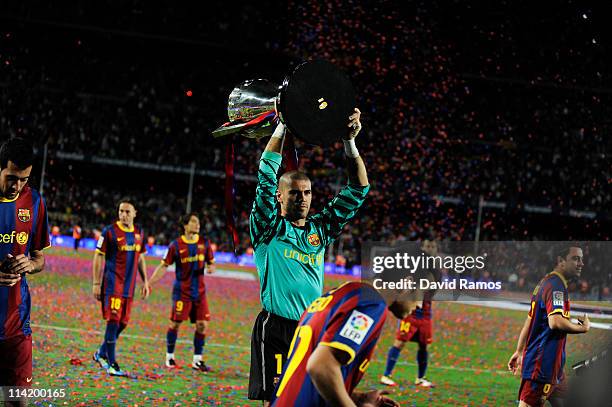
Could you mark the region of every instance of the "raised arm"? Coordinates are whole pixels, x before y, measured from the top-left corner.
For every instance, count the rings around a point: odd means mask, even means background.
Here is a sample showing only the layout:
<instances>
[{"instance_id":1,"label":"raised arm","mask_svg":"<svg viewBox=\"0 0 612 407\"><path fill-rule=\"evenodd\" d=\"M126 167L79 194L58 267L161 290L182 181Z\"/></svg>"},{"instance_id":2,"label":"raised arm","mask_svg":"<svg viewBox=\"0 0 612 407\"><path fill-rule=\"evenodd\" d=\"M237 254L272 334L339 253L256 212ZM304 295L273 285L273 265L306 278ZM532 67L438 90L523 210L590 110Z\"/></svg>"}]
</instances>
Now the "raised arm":
<instances>
[{"instance_id":1,"label":"raised arm","mask_svg":"<svg viewBox=\"0 0 612 407\"><path fill-rule=\"evenodd\" d=\"M363 161L359 155L355 143L355 138L361 129L360 116L360 111L355 108L355 113L349 117L350 121L348 134L343 138L345 152L347 156L349 181L331 201L317 214L312 216L313 221L319 221L323 229L323 235L324 245L328 245L341 234L343 228L356 213L365 200L369 187L366 169Z\"/></svg>"},{"instance_id":2,"label":"raised arm","mask_svg":"<svg viewBox=\"0 0 612 407\"><path fill-rule=\"evenodd\" d=\"M268 233L272 228L277 217L276 202L276 192L278 188L277 174L280 167L282 158L281 154L285 131L284 125L280 123L275 130L264 151L260 161L258 173L258 182L256 190L256 194L250 216L250 228L251 238L254 247L266 238Z\"/></svg>"},{"instance_id":3,"label":"raised arm","mask_svg":"<svg viewBox=\"0 0 612 407\"><path fill-rule=\"evenodd\" d=\"M350 122L348 123L349 130L343 139L345 151L347 157L347 161L349 184L356 185L364 187L369 185L366 168L363 160L360 156L355 143L355 139L362 127L360 120L361 113L359 109L355 108L355 112L349 117Z\"/></svg>"},{"instance_id":4,"label":"raised arm","mask_svg":"<svg viewBox=\"0 0 612 407\"><path fill-rule=\"evenodd\" d=\"M284 138L286 131L286 129L283 123L279 123L275 129L271 137L268 142L264 151L267 152L272 152L281 154L283 148Z\"/></svg>"}]
</instances>

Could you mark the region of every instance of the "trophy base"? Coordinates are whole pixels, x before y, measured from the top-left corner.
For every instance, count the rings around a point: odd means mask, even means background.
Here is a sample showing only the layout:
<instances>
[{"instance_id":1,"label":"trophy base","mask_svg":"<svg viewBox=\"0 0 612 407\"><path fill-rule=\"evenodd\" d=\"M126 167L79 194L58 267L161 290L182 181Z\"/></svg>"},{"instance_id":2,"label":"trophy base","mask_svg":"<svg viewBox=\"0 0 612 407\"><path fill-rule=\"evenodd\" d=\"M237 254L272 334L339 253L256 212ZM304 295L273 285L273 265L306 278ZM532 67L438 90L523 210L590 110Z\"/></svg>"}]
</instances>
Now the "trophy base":
<instances>
[{"instance_id":1,"label":"trophy base","mask_svg":"<svg viewBox=\"0 0 612 407\"><path fill-rule=\"evenodd\" d=\"M212 132L212 136L216 138L227 136L238 133L242 136L249 138L257 139L269 136L273 133L273 119L269 119L258 122L256 125L249 122L245 123L236 123L234 124L230 123L224 126L219 127Z\"/></svg>"}]
</instances>

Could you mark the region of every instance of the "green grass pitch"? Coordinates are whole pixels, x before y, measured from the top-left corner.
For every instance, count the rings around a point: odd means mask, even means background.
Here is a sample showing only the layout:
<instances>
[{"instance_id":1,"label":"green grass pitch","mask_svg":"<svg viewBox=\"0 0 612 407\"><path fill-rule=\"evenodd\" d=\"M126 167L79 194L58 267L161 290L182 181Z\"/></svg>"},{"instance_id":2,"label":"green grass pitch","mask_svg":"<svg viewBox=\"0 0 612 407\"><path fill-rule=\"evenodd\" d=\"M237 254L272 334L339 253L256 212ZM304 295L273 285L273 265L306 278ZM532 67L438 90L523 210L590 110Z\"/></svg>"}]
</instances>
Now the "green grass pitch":
<instances>
[{"instance_id":1,"label":"green grass pitch","mask_svg":"<svg viewBox=\"0 0 612 407\"><path fill-rule=\"evenodd\" d=\"M166 329L169 315L171 276L167 276L155 286L149 300L135 300L130 323L118 342L117 359L121 367L133 374L131 378L110 377L91 360L92 354L100 344L104 327L99 308L91 293L91 252L74 253L60 249L47 250L47 271L30 278L34 351L34 389L66 389L66 399L32 399L31 405L50 406L68 405L173 406L203 405L208 406L261 406L246 399L248 379L251 327L259 308L258 282L207 276L207 294L212 316L204 352L205 362L214 369L209 373L199 373L191 370L193 326L183 322L176 349L177 361L183 368L172 371L164 367ZM392 390L394 398L403 406L514 406L520 380L505 370L526 313L450 303L434 303L434 342L430 348L430 361L427 377L438 385L432 389L417 388L413 383L416 372L416 344L406 344L394 373L394 379L401 384ZM393 340L397 320L389 316L374 357L358 389L379 388L378 379L384 369L387 351ZM590 355L610 339L610 331L594 329L586 335L569 336L567 345L568 357L567 366ZM343 279L327 276L326 289L338 285ZM148 259L150 274L158 259ZM219 264L218 269L232 269Z\"/></svg>"}]
</instances>

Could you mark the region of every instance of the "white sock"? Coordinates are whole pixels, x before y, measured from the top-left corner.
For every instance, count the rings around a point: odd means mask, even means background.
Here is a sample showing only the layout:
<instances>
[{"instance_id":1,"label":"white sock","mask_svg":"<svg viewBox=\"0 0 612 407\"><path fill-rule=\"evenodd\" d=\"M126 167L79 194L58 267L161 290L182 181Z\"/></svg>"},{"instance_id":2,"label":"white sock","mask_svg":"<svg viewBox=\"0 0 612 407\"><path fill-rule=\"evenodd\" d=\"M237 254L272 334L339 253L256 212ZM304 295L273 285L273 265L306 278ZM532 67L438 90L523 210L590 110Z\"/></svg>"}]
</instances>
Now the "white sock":
<instances>
[{"instance_id":1,"label":"white sock","mask_svg":"<svg viewBox=\"0 0 612 407\"><path fill-rule=\"evenodd\" d=\"M174 353L167 353L166 356L166 360L174 359L175 358Z\"/></svg>"},{"instance_id":2,"label":"white sock","mask_svg":"<svg viewBox=\"0 0 612 407\"><path fill-rule=\"evenodd\" d=\"M202 355L195 355L194 353L193 358L193 362L196 363L202 361Z\"/></svg>"}]
</instances>

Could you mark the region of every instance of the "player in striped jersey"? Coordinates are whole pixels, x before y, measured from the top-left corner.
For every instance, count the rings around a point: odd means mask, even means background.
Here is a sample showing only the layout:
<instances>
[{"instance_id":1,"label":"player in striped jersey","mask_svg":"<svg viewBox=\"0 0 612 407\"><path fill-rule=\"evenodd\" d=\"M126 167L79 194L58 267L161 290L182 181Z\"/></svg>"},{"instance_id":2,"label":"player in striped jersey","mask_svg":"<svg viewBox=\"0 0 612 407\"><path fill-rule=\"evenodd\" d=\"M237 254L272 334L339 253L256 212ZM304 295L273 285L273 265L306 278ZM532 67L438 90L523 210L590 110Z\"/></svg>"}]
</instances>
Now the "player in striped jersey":
<instances>
[{"instance_id":1,"label":"player in striped jersey","mask_svg":"<svg viewBox=\"0 0 612 407\"><path fill-rule=\"evenodd\" d=\"M429 290L423 293L424 297L420 307L418 307L409 315L398 323L398 327L395 340L388 353L386 367L383 375L380 379L380 383L390 386L397 386L397 384L391 377L395 365L403 348L408 341L416 342L418 344L417 357L417 377L415 381L415 385L423 387L434 387L433 383L425 377L428 363L428 347L433 341L432 302L434 291ZM438 256L438 245L434 238L427 238L422 241L421 250L429 256Z\"/></svg>"},{"instance_id":2,"label":"player in striped jersey","mask_svg":"<svg viewBox=\"0 0 612 407\"><path fill-rule=\"evenodd\" d=\"M118 206L118 221L105 227L97 243L93 261L93 295L101 304L103 318L107 321L104 339L100 349L94 353L93 359L112 376L127 376L126 372L122 371L115 359L116 343L121 332L126 328L130 317L137 271L143 281L141 295L144 300L148 297L150 290L146 271L144 235L141 229L134 222L136 211L134 204L128 199L121 199Z\"/></svg>"},{"instance_id":3,"label":"player in striped jersey","mask_svg":"<svg viewBox=\"0 0 612 407\"><path fill-rule=\"evenodd\" d=\"M566 390L564 371L566 335L571 334L587 333L590 328L590 322L586 315L575 324L570 321L570 304L566 280L580 276L583 265L583 253L580 247L572 245L564 247L558 255L555 269L541 280L533 292L530 310L520 333L516 350L508 362L508 368L515 374L522 365L522 379L519 391L520 407L542 407L547 399L554 406L561 406Z\"/></svg>"},{"instance_id":4,"label":"player in striped jersey","mask_svg":"<svg viewBox=\"0 0 612 407\"><path fill-rule=\"evenodd\" d=\"M354 391L371 361L372 355L384 325L388 308L398 318L404 318L415 306L417 302L404 299L401 292L387 290L378 292L371 284L359 282L348 282L322 296L313 302L302 315L292 341L288 359L284 366L280 382L274 393L273 407L299 406L320 407L331 405L338 406L399 406L396 402L384 396L385 392L373 391L363 393Z\"/></svg>"},{"instance_id":5,"label":"player in striped jersey","mask_svg":"<svg viewBox=\"0 0 612 407\"><path fill-rule=\"evenodd\" d=\"M209 240L199 234L200 226L199 216L195 213L191 213L181 217L179 222L183 229L184 234L171 243L164 258L151 277L150 285L154 283L163 277L169 265L175 264L175 279L172 292L172 308L170 318L170 323L167 333L167 343L166 366L172 368L177 367L174 354L174 350L181 322L189 318L196 326L193 339L194 349L192 368L201 371L208 371L209 369L202 359L203 348L205 343L205 334L210 317L209 307L207 302L204 278L205 268L209 274L214 271L214 256Z\"/></svg>"},{"instance_id":6,"label":"player in striped jersey","mask_svg":"<svg viewBox=\"0 0 612 407\"><path fill-rule=\"evenodd\" d=\"M3 143L0 149L0 307L0 386L32 386L32 341L30 323L31 299L26 276L43 270L45 261L42 250L50 246L49 233L45 203L41 195L35 190L26 185L32 169L33 157L32 147L23 138L13 138Z\"/></svg>"}]
</instances>

